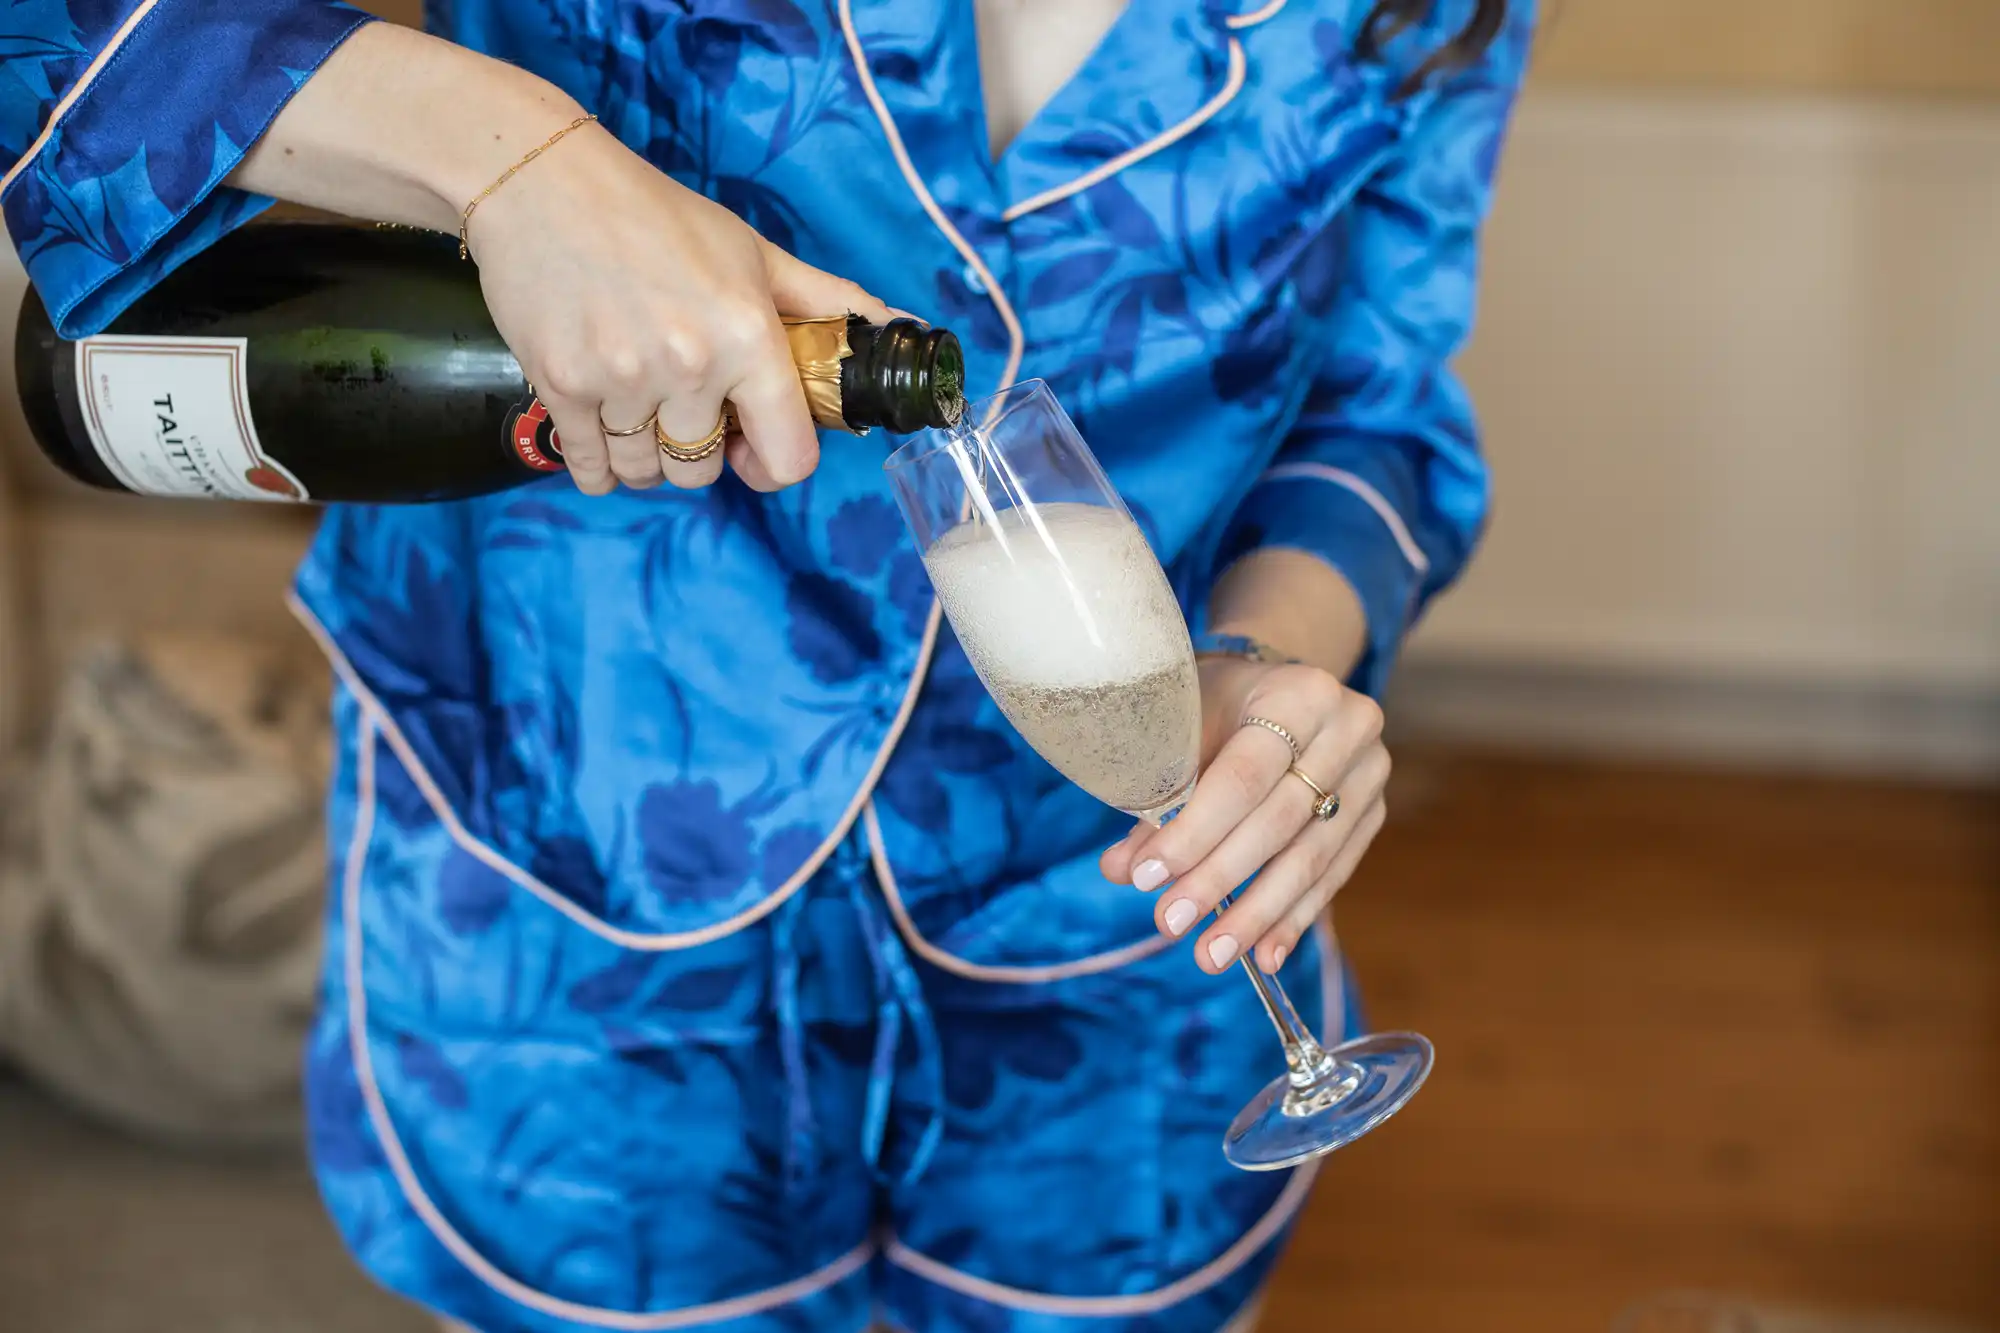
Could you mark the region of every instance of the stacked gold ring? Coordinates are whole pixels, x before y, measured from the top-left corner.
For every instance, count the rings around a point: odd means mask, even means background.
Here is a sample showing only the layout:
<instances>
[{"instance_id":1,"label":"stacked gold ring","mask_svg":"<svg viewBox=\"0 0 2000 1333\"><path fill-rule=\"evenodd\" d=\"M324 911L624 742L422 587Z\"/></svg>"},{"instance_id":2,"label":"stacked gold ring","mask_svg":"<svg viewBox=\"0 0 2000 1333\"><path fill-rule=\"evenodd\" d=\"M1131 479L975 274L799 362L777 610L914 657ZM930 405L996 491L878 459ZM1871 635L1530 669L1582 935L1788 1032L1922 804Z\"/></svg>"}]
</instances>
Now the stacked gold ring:
<instances>
[{"instance_id":1,"label":"stacked gold ring","mask_svg":"<svg viewBox=\"0 0 2000 1333\"><path fill-rule=\"evenodd\" d=\"M666 461L682 464L698 463L713 455L721 446L729 431L730 416L725 412L718 420L712 431L699 442L687 443L672 439L656 420L653 424L654 434L661 454Z\"/></svg>"}]
</instances>

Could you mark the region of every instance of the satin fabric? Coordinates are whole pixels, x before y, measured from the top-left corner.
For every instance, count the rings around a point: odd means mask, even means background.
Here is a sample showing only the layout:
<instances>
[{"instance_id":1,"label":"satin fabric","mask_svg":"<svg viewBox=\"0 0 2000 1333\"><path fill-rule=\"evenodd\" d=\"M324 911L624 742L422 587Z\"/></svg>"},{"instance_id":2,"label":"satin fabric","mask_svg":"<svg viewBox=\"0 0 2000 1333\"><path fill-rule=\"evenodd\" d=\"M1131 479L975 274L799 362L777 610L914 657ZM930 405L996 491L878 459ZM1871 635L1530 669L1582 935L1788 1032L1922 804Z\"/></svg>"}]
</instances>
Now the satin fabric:
<instances>
[{"instance_id":1,"label":"satin fabric","mask_svg":"<svg viewBox=\"0 0 2000 1333\"><path fill-rule=\"evenodd\" d=\"M874 1306L909 1328L1218 1328L1260 1281L1304 1182L1228 1172L1217 1143L1232 1110L1279 1066L1250 989L1161 946L1147 899L1098 877L1095 857L1126 825L1054 774L1003 722L947 630L879 474L888 439L829 436L815 477L773 497L736 485L586 499L561 479L450 506L332 509L297 581L302 614L340 668L343 750L330 811L335 888L324 1006L311 1054L314 1149L327 1201L351 1247L383 1282L482 1328L859 1327ZM1527 4L1479 64L1399 98L1403 79L1470 9L1452 0L1370 62L1355 56L1365 0L1134 0L1090 58L995 161L987 150L972 7L925 0L433 0L434 30L554 79L657 165L736 211L775 242L961 334L974 392L1045 377L1112 474L1198 624L1216 572L1251 549L1302 549L1334 565L1362 596L1370 638L1354 684L1379 691L1414 618L1463 568L1487 514L1488 479L1467 397L1448 365L1471 321L1477 238L1531 29ZM262 205L219 185L250 141L362 16L323 1L39 0L10 10L0 105L7 225L64 333L91 333L163 274ZM1293 983L1353 1020L1332 953L1301 949Z\"/></svg>"}]
</instances>

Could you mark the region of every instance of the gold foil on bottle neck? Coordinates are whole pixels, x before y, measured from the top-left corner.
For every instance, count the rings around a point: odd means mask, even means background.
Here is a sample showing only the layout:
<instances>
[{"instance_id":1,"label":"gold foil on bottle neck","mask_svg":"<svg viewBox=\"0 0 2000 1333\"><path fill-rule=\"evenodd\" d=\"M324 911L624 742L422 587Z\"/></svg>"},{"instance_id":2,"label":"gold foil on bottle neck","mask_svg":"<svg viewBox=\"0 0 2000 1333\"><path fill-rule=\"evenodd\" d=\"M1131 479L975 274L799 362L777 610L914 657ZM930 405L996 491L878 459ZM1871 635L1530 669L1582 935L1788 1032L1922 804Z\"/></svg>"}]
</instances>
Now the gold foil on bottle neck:
<instances>
[{"instance_id":1,"label":"gold foil on bottle neck","mask_svg":"<svg viewBox=\"0 0 2000 1333\"><path fill-rule=\"evenodd\" d=\"M847 335L848 316L786 318L782 320L811 416L819 426L855 434L867 434L865 429L858 430L844 420L841 389L841 363L853 353Z\"/></svg>"}]
</instances>

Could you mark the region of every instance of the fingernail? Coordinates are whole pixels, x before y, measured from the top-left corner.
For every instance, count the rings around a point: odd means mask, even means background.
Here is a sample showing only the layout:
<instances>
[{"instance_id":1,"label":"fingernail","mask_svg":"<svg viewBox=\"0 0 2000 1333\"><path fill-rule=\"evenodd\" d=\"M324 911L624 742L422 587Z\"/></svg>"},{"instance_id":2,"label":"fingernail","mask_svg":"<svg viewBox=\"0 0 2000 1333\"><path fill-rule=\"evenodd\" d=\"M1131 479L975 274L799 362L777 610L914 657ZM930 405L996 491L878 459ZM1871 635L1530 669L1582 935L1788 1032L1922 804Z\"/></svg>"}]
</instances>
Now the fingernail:
<instances>
[{"instance_id":1,"label":"fingernail","mask_svg":"<svg viewBox=\"0 0 2000 1333\"><path fill-rule=\"evenodd\" d=\"M1142 862L1133 872L1133 884L1139 891L1150 893L1156 891L1170 880L1170 872L1165 864L1157 859ZM1169 909L1169 918L1173 909Z\"/></svg>"},{"instance_id":2,"label":"fingernail","mask_svg":"<svg viewBox=\"0 0 2000 1333\"><path fill-rule=\"evenodd\" d=\"M912 312L893 307L886 307L893 317L909 319L929 327L928 321Z\"/></svg>"},{"instance_id":3,"label":"fingernail","mask_svg":"<svg viewBox=\"0 0 2000 1333\"><path fill-rule=\"evenodd\" d=\"M1280 945L1274 948L1272 955L1272 964L1268 972L1274 974L1281 969L1290 952L1286 946Z\"/></svg>"},{"instance_id":4,"label":"fingernail","mask_svg":"<svg viewBox=\"0 0 2000 1333\"><path fill-rule=\"evenodd\" d=\"M1199 915L1199 909L1195 903L1186 899L1179 899L1169 905L1164 914L1165 923L1170 933L1176 937L1183 936Z\"/></svg>"},{"instance_id":5,"label":"fingernail","mask_svg":"<svg viewBox=\"0 0 2000 1333\"><path fill-rule=\"evenodd\" d=\"M1239 946L1234 938L1228 935L1221 935L1213 939L1208 946L1208 952L1212 965L1219 970L1227 966L1236 958Z\"/></svg>"}]
</instances>

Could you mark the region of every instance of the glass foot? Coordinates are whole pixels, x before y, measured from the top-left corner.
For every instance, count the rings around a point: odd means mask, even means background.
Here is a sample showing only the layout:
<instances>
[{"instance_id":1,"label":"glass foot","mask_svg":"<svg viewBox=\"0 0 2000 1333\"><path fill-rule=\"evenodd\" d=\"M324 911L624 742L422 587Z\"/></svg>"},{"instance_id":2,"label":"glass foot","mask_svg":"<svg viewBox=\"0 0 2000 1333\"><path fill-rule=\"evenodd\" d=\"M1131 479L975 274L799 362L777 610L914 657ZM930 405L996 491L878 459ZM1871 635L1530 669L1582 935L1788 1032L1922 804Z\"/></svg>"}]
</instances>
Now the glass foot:
<instances>
[{"instance_id":1,"label":"glass foot","mask_svg":"<svg viewBox=\"0 0 2000 1333\"><path fill-rule=\"evenodd\" d=\"M1284 1169L1325 1155L1362 1137L1398 1111L1419 1090L1434 1062L1433 1046L1425 1037L1414 1033L1373 1034L1325 1051L1325 1061L1302 1083L1289 1074L1272 1082L1239 1114L1225 1135L1224 1152L1228 1161L1239 1169L1258 1171Z\"/></svg>"}]
</instances>

